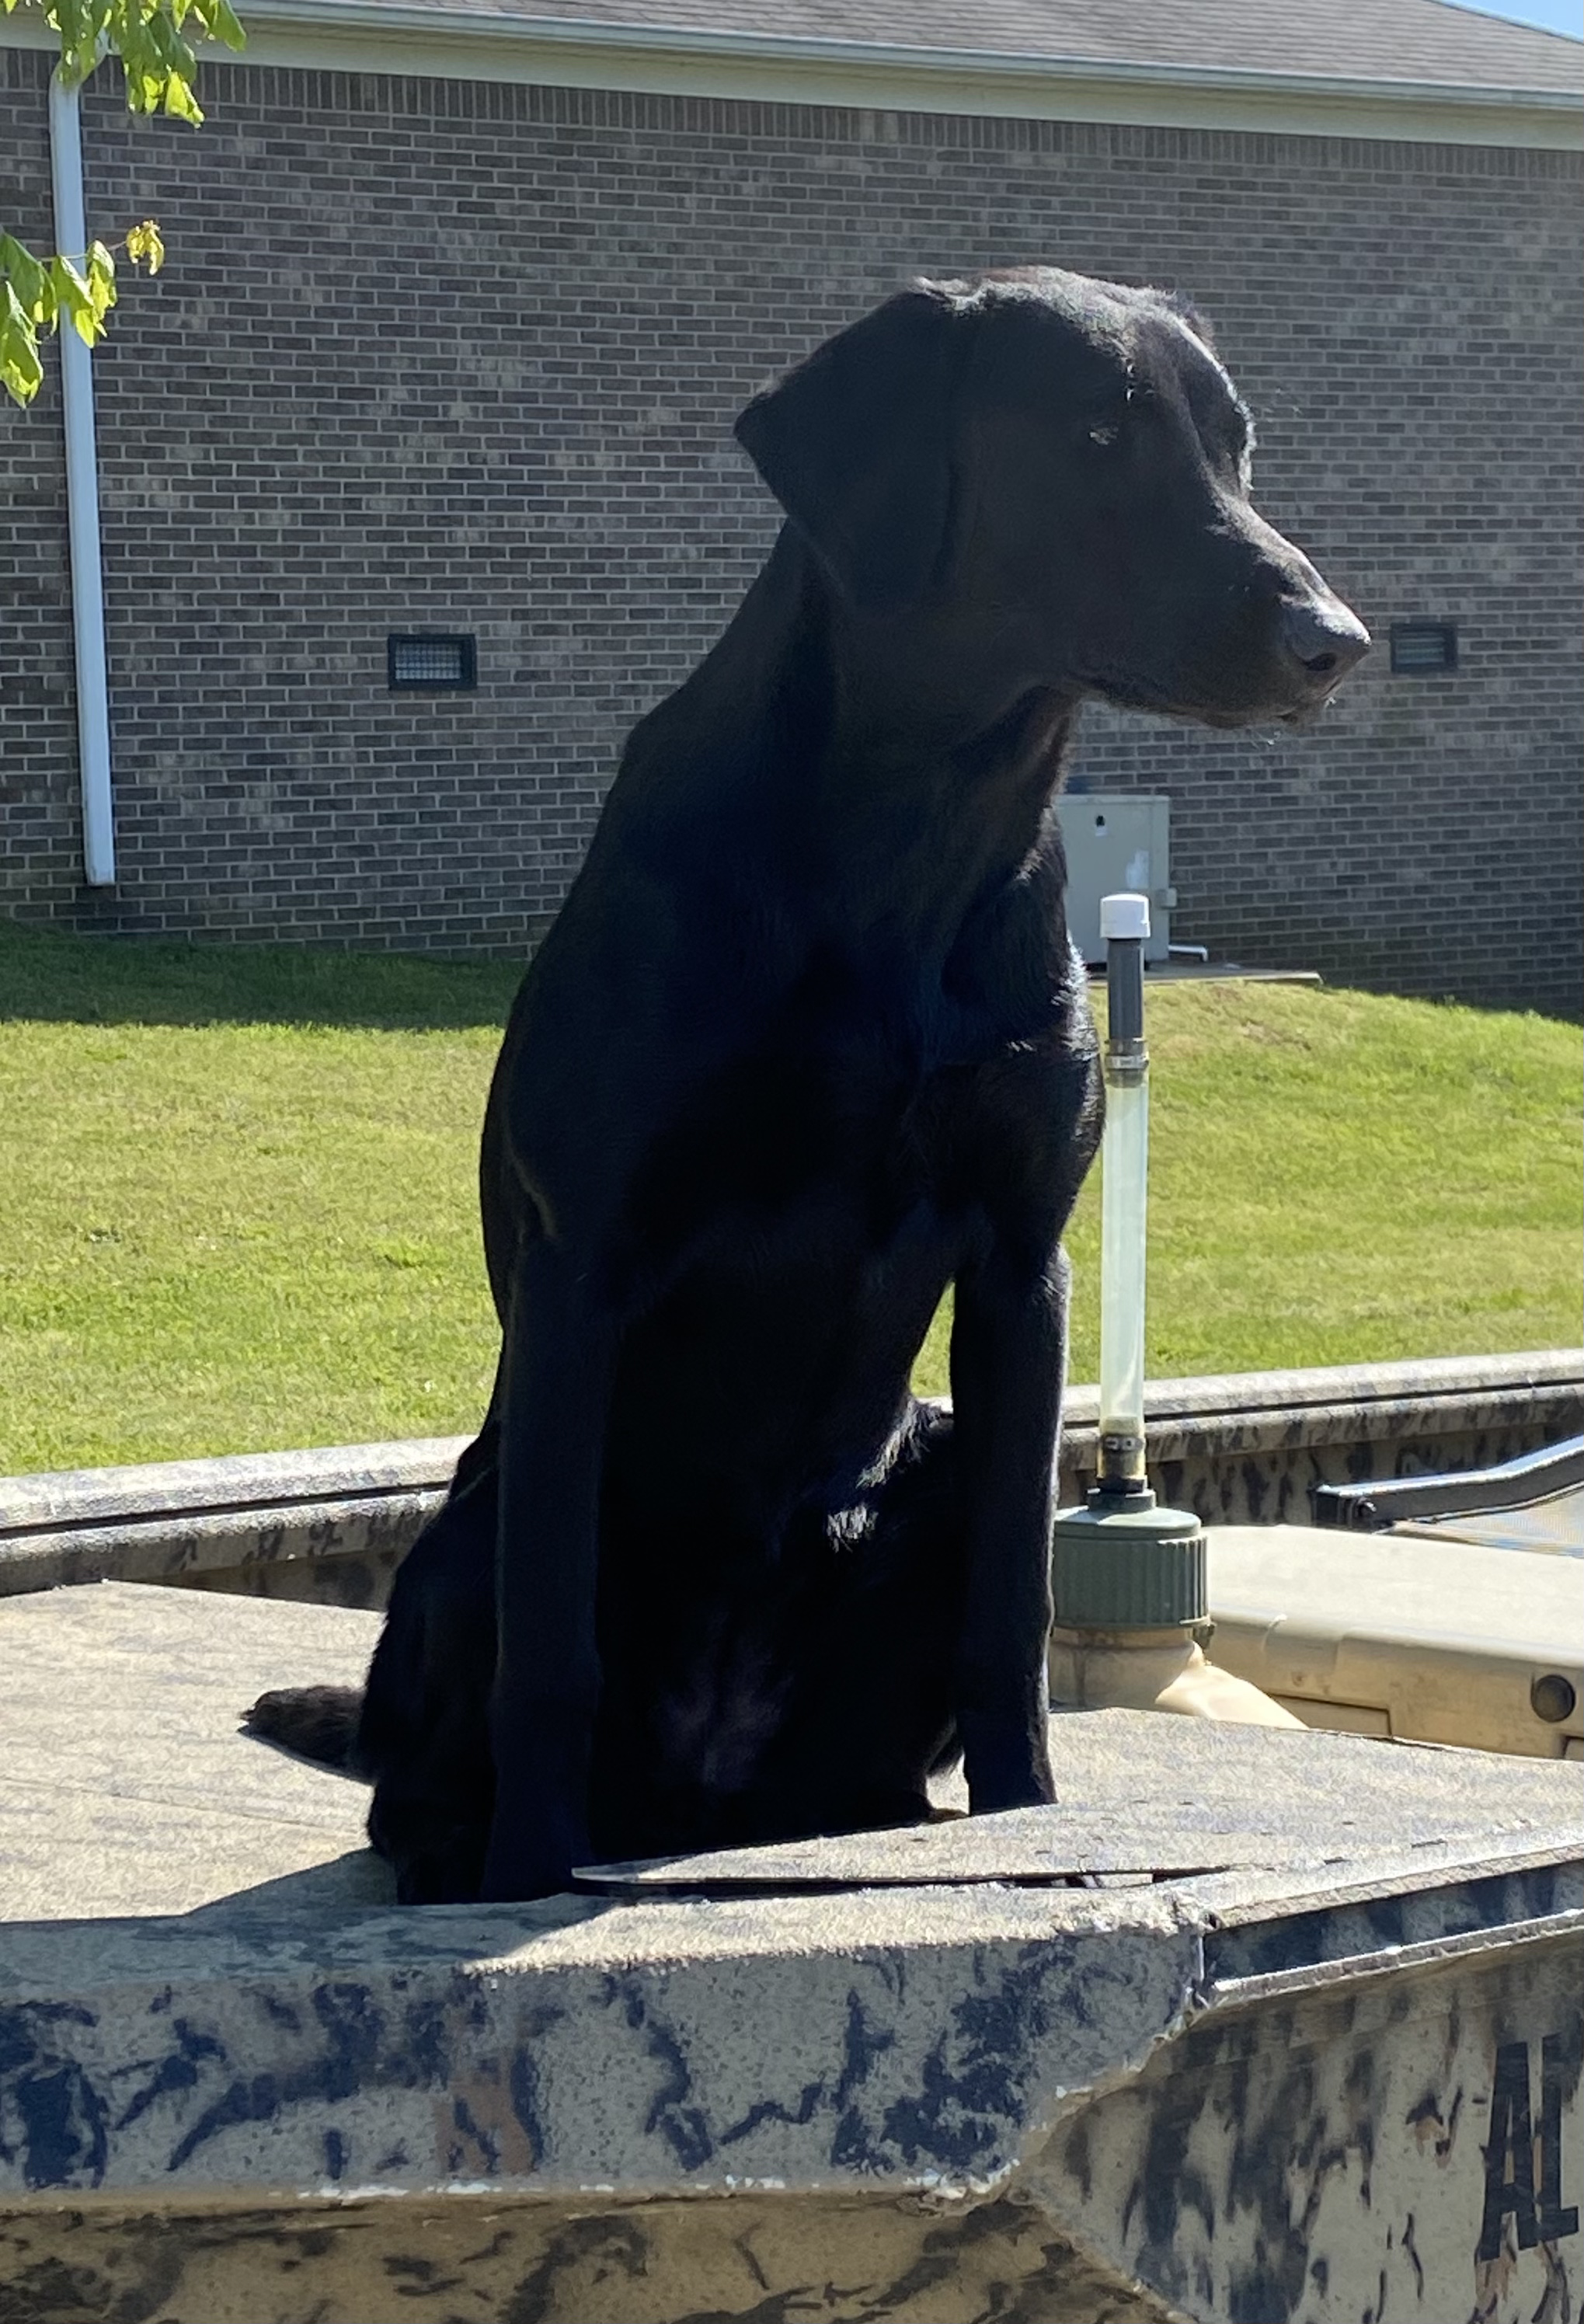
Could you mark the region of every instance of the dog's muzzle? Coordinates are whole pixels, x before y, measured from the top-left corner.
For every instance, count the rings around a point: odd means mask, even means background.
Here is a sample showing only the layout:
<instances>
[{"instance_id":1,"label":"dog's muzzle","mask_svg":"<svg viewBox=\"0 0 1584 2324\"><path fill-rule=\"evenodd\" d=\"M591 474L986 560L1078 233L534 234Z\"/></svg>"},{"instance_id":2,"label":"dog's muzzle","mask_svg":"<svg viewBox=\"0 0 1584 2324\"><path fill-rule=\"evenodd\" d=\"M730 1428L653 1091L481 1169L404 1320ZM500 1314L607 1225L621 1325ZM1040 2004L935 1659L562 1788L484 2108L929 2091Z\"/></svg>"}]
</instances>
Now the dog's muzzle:
<instances>
[{"instance_id":1,"label":"dog's muzzle","mask_svg":"<svg viewBox=\"0 0 1584 2324\"><path fill-rule=\"evenodd\" d=\"M1331 597L1288 600L1280 606L1278 619L1279 647L1294 695L1294 715L1319 706L1370 649L1370 633L1340 601Z\"/></svg>"}]
</instances>

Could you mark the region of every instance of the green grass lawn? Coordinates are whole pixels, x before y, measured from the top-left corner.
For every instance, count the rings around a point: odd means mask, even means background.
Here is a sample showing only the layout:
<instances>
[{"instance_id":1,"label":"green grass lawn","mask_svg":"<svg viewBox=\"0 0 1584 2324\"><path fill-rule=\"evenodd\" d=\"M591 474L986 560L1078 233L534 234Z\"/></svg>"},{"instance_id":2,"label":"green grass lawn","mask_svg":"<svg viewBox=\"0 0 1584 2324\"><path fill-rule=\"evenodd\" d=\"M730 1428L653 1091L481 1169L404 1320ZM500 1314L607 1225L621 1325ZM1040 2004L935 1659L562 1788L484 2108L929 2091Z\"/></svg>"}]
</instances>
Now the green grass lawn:
<instances>
[{"instance_id":1,"label":"green grass lawn","mask_svg":"<svg viewBox=\"0 0 1584 2324\"><path fill-rule=\"evenodd\" d=\"M516 968L378 955L115 944L0 928L0 1472L464 1431L481 1415L495 1353L476 1224L475 1147L485 1088ZM1565 1345L1579 1338L1580 1039L1570 1025L1303 986L1174 984L1149 994L1153 1080L1149 1368L1154 1376ZM1069 1238L1077 1274L1073 1376L1092 1379L1098 1364L1098 1173ZM944 1386L944 1317L919 1361L920 1386Z\"/></svg>"}]
</instances>

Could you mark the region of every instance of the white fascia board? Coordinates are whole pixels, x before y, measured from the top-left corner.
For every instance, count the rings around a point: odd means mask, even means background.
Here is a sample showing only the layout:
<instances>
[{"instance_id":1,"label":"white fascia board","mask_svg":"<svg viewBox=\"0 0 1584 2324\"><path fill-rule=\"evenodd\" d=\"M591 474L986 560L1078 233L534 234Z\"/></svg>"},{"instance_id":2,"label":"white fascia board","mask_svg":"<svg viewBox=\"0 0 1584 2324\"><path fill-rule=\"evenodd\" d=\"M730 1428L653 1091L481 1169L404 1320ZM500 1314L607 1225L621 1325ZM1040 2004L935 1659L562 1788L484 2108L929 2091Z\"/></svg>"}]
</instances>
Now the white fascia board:
<instances>
[{"instance_id":1,"label":"white fascia board","mask_svg":"<svg viewBox=\"0 0 1584 2324\"><path fill-rule=\"evenodd\" d=\"M204 69L236 64L705 97L877 111L927 113L1570 151L1584 150L1584 96L1557 91L1323 76L842 42L729 32L510 16L489 11L380 5L371 0L244 0L250 45L243 57L206 46ZM0 18L0 43L54 45L19 14Z\"/></svg>"}]
</instances>

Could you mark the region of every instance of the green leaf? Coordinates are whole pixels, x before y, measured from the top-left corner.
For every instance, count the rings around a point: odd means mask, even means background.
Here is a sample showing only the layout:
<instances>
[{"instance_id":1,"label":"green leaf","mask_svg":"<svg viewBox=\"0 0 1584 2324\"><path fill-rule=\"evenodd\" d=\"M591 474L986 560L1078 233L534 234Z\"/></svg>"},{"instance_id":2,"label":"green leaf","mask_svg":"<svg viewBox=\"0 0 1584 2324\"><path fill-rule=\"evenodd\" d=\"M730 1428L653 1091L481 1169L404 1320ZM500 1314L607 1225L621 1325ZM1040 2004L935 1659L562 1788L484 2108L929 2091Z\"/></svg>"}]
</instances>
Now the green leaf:
<instances>
[{"instance_id":1,"label":"green leaf","mask_svg":"<svg viewBox=\"0 0 1584 2324\"><path fill-rule=\"evenodd\" d=\"M189 19L204 34L240 51L247 43L244 31L229 0L31 0L59 40L61 78L69 85L81 84L95 69L106 47L115 51L122 62L127 105L134 114L167 114L198 126L205 117L196 97L197 59L181 29ZM115 258L106 244L96 241L82 261L62 255L42 262L11 235L0 232L0 382L17 402L31 401L42 378L37 335L67 318L90 349L104 336L107 313L117 301ZM145 219L130 229L124 244L129 263L157 273L164 261L164 245L156 222ZM0 0L8 16L25 0Z\"/></svg>"},{"instance_id":2,"label":"green leaf","mask_svg":"<svg viewBox=\"0 0 1584 2324\"><path fill-rule=\"evenodd\" d=\"M171 72L187 78L196 71L196 57L168 7L158 7L145 19L144 29L150 47L162 67Z\"/></svg>"},{"instance_id":3,"label":"green leaf","mask_svg":"<svg viewBox=\"0 0 1584 2324\"><path fill-rule=\"evenodd\" d=\"M14 401L25 408L36 393L43 377L34 324L9 283L5 283L0 304L0 381Z\"/></svg>"},{"instance_id":4,"label":"green leaf","mask_svg":"<svg viewBox=\"0 0 1584 2324\"><path fill-rule=\"evenodd\" d=\"M117 296L115 261L111 253L102 242L97 241L90 245L87 262L87 283L97 319L102 324L108 309L115 304Z\"/></svg>"},{"instance_id":5,"label":"green leaf","mask_svg":"<svg viewBox=\"0 0 1584 2324\"><path fill-rule=\"evenodd\" d=\"M157 222L146 219L130 229L125 239L125 246L129 261L134 264L145 264L151 277L159 272L164 262L165 247Z\"/></svg>"},{"instance_id":6,"label":"green leaf","mask_svg":"<svg viewBox=\"0 0 1584 2324\"><path fill-rule=\"evenodd\" d=\"M204 118L193 91L192 81L197 70L196 58L166 5L155 8L144 21L143 30L146 38L149 78L159 80L158 98L166 114L198 125Z\"/></svg>"},{"instance_id":7,"label":"green leaf","mask_svg":"<svg viewBox=\"0 0 1584 2324\"><path fill-rule=\"evenodd\" d=\"M78 50L93 42L97 29L89 0L56 0L47 12L47 19L58 32L63 51Z\"/></svg>"},{"instance_id":8,"label":"green leaf","mask_svg":"<svg viewBox=\"0 0 1584 2324\"><path fill-rule=\"evenodd\" d=\"M217 39L234 51L241 51L246 47L246 33L229 4L229 0L209 0L207 8L201 11L210 37Z\"/></svg>"},{"instance_id":9,"label":"green leaf","mask_svg":"<svg viewBox=\"0 0 1584 2324\"><path fill-rule=\"evenodd\" d=\"M108 22L108 39L122 59L129 109L144 115L157 111L163 98L171 59L168 53L174 41L168 16L161 15L157 6L146 14L141 0L115 0Z\"/></svg>"},{"instance_id":10,"label":"green leaf","mask_svg":"<svg viewBox=\"0 0 1584 2324\"><path fill-rule=\"evenodd\" d=\"M170 76L165 88L164 109L168 115L186 120L194 126L200 125L205 116L198 104L189 81L184 75L173 70Z\"/></svg>"},{"instance_id":11,"label":"green leaf","mask_svg":"<svg viewBox=\"0 0 1584 2324\"><path fill-rule=\"evenodd\" d=\"M46 10L47 20L59 31L62 75L71 84L81 84L95 70L99 56L99 42L110 11L106 0L55 0Z\"/></svg>"},{"instance_id":12,"label":"green leaf","mask_svg":"<svg viewBox=\"0 0 1584 2324\"><path fill-rule=\"evenodd\" d=\"M65 312L84 343L91 348L103 335L102 313L88 282L69 259L58 255L51 261L50 272L60 309Z\"/></svg>"},{"instance_id":13,"label":"green leaf","mask_svg":"<svg viewBox=\"0 0 1584 2324\"><path fill-rule=\"evenodd\" d=\"M54 318L56 303L47 266L8 234L0 234L0 277L6 281L33 324L48 326Z\"/></svg>"},{"instance_id":14,"label":"green leaf","mask_svg":"<svg viewBox=\"0 0 1584 2324\"><path fill-rule=\"evenodd\" d=\"M91 42L79 47L69 47L63 43L60 68L62 79L70 87L79 87L86 82L97 68L99 59L97 45Z\"/></svg>"}]
</instances>

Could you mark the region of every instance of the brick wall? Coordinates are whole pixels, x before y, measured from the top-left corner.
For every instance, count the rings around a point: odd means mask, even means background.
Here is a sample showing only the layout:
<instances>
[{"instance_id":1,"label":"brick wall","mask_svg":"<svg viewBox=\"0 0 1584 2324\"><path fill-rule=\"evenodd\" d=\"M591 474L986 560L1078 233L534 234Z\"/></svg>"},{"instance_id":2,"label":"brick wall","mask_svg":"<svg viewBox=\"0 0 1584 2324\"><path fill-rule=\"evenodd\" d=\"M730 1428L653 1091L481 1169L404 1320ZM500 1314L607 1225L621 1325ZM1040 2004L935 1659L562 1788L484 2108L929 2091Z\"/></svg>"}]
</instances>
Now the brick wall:
<instances>
[{"instance_id":1,"label":"brick wall","mask_svg":"<svg viewBox=\"0 0 1584 2324\"><path fill-rule=\"evenodd\" d=\"M1576 155L828 110L207 66L203 131L131 120L108 74L84 106L90 222L107 235L152 212L172 249L160 281L130 284L97 365L121 881L112 899L80 890L59 413L53 376L31 416L0 416L10 498L0 509L0 910L121 930L452 948L521 945L554 908L583 851L625 729L706 649L762 556L778 520L729 433L735 410L771 373L915 272L1039 259L1191 289L1259 419L1258 498L1379 632L1405 614L1456 618L1462 667L1450 678L1391 678L1383 644L1316 733L1271 742L1091 712L1079 770L1095 787L1165 788L1173 798L1178 935L1250 961L1314 966L1334 978L1569 1011L1579 1003L1579 597L1574 519L1580 465L1579 161ZM0 51L0 213L48 240L42 60ZM391 696L384 673L389 631L475 632L480 681L471 695Z\"/></svg>"}]
</instances>

